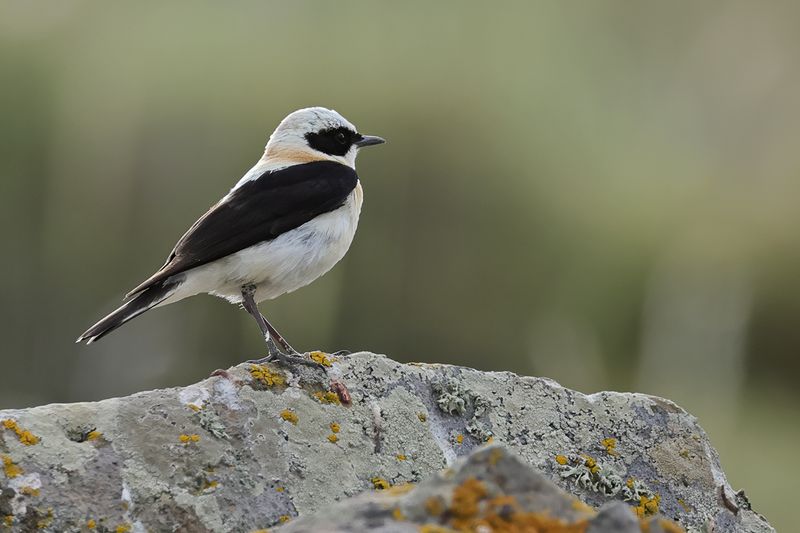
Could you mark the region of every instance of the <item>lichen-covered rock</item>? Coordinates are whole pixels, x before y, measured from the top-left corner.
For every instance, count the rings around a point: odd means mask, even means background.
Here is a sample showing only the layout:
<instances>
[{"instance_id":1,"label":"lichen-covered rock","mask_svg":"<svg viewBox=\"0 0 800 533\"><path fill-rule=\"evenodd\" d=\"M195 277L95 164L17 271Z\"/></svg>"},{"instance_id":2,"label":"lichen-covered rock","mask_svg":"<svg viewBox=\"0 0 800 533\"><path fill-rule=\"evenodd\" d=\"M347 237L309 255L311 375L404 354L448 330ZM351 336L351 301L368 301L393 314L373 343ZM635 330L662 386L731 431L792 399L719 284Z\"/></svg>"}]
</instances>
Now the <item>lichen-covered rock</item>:
<instances>
[{"instance_id":1,"label":"lichen-covered rock","mask_svg":"<svg viewBox=\"0 0 800 533\"><path fill-rule=\"evenodd\" d=\"M311 533L316 532L357 533L367 531L379 533L409 533L418 532L443 533L465 531L509 533L515 532L614 533L678 533L684 530L672 522L660 517L637 518L628 505L618 501L608 503L597 512L557 487L554 483L499 445L494 444L477 450L451 467L418 485L406 484L377 492L364 493L301 518L279 529L280 533Z\"/></svg>"},{"instance_id":2,"label":"lichen-covered rock","mask_svg":"<svg viewBox=\"0 0 800 533\"><path fill-rule=\"evenodd\" d=\"M0 526L15 531L250 531L275 526L362 491L420 482L488 441L506 444L527 463L594 508L613 501L623 502L644 518L657 512L690 529L712 528L716 531L772 531L770 527L726 481L715 452L694 418L668 400L638 394L608 393L585 395L564 388L550 380L441 365L401 364L379 355L362 353L336 359L326 373L307 367L288 370L275 366L241 365L194 385L96 402L0 411ZM329 363L328 358L317 353L317 361Z\"/></svg>"}]
</instances>

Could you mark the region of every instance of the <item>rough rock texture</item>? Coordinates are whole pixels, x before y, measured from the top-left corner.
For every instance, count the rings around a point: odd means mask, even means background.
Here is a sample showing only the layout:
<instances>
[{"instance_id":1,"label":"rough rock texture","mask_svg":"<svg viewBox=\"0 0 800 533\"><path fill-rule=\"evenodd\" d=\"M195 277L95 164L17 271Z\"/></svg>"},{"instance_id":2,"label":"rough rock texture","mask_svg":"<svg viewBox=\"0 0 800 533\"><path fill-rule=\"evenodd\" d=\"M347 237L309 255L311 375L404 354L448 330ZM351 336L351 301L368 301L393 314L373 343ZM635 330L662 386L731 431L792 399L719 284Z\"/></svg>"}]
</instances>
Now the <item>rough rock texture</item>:
<instances>
[{"instance_id":1,"label":"rough rock texture","mask_svg":"<svg viewBox=\"0 0 800 533\"><path fill-rule=\"evenodd\" d=\"M383 491L364 493L280 527L280 533L302 533L321 532L354 533L367 531L383 533L409 533L423 531L442 533L453 531L518 532L542 532L546 531L604 533L675 533L684 531L676 525L658 516L638 519L625 503L616 501L605 504L598 513L557 487L554 483L499 445L493 444L475 451L452 467L418 485L404 484Z\"/></svg>"},{"instance_id":2,"label":"rough rock texture","mask_svg":"<svg viewBox=\"0 0 800 533\"><path fill-rule=\"evenodd\" d=\"M243 365L189 387L154 391L97 402L0 411L0 530L85 531L208 531L249 531L275 526L357 493L425 479L490 440L505 444L530 465L594 508L611 501L624 501L643 517L658 512L692 530L735 531L772 531L767 522L750 508L745 497L728 486L716 453L694 418L670 401L645 395L607 392L585 395L564 388L550 380L441 365L401 364L375 354L361 353L337 359L326 375L313 368L286 369Z\"/></svg>"}]
</instances>

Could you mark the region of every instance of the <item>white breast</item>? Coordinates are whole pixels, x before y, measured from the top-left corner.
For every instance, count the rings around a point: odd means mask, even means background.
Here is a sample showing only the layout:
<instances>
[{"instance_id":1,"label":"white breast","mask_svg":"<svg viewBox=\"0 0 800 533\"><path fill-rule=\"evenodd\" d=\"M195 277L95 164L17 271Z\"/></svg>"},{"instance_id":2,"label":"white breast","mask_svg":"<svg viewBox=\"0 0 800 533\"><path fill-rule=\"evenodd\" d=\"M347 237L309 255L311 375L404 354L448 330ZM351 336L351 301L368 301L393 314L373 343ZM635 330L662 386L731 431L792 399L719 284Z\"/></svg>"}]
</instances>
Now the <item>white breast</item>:
<instances>
[{"instance_id":1,"label":"white breast","mask_svg":"<svg viewBox=\"0 0 800 533\"><path fill-rule=\"evenodd\" d=\"M254 284L257 288L255 297L258 302L274 298L309 284L332 268L345 254L351 245L356 229L363 199L363 192L359 182L340 208L321 215L295 229L289 231L270 241L253 246L216 261L188 271L185 282L162 305L176 301L192 295L205 292L223 297L233 302L241 302L241 285Z\"/></svg>"}]
</instances>

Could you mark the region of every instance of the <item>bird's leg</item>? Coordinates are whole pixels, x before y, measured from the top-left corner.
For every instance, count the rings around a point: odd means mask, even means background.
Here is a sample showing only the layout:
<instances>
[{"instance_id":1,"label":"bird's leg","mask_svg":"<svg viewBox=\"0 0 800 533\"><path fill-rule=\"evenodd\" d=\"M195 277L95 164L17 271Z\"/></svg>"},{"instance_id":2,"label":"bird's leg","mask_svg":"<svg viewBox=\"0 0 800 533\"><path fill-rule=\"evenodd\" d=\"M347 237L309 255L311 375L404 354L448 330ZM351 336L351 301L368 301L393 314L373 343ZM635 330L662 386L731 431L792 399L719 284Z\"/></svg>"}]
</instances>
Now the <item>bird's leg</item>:
<instances>
[{"instance_id":1,"label":"bird's leg","mask_svg":"<svg viewBox=\"0 0 800 533\"><path fill-rule=\"evenodd\" d=\"M261 317L266 325L270 335L280 347L282 347L285 352L292 355L300 355L300 353L293 348L284 338L271 324L262 313Z\"/></svg>"},{"instance_id":2,"label":"bird's leg","mask_svg":"<svg viewBox=\"0 0 800 533\"><path fill-rule=\"evenodd\" d=\"M282 364L289 366L293 364L303 364L309 366L322 368L322 366L312 360L308 360L297 354L284 354L276 345L270 330L274 331L259 311L254 298L255 291L256 289L254 285L244 285L241 289L243 307L256 321L265 339L269 354L264 358L247 362L259 364L272 361L276 359Z\"/></svg>"},{"instance_id":3,"label":"bird's leg","mask_svg":"<svg viewBox=\"0 0 800 533\"><path fill-rule=\"evenodd\" d=\"M270 361L277 357L280 358L280 352L270 334L269 328L260 312L254 299L255 286L251 285L246 285L241 288L242 300L242 304L244 308L256 321L265 339L268 350L268 355L263 359L248 361L249 362L258 364Z\"/></svg>"}]
</instances>

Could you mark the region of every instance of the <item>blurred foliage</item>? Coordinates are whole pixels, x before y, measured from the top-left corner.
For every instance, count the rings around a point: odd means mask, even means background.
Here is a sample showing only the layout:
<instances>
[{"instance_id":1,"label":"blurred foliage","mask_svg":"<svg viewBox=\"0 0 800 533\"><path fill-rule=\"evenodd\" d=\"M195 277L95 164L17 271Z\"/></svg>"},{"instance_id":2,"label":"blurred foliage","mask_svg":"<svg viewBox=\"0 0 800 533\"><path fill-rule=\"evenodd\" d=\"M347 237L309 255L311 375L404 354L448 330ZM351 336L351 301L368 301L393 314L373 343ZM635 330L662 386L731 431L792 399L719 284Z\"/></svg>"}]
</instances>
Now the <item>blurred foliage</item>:
<instances>
[{"instance_id":1,"label":"blurred foliage","mask_svg":"<svg viewBox=\"0 0 800 533\"><path fill-rule=\"evenodd\" d=\"M780 459L796 447L800 337L800 160L796 144L800 134L800 5L793 2L668 3L596 2L573 3L346 2L135 2L5 0L0 6L0 191L2 380L0 407L18 407L54 401L89 400L200 380L212 370L264 353L256 327L244 312L205 296L148 313L91 348L71 344L78 333L116 305L123 294L157 268L182 232L250 168L279 119L296 108L312 105L334 107L367 133L385 136L390 144L361 154L358 166L366 194L361 226L349 255L326 277L298 292L261 307L296 348L375 350L401 360L436 361L546 375L584 391L616 388L665 395L698 415L716 443L734 485L742 485L779 530L791 511L788 466Z\"/></svg>"}]
</instances>

